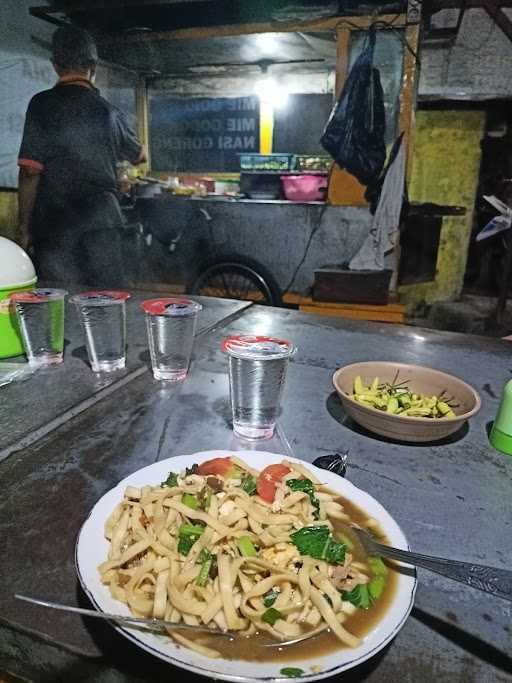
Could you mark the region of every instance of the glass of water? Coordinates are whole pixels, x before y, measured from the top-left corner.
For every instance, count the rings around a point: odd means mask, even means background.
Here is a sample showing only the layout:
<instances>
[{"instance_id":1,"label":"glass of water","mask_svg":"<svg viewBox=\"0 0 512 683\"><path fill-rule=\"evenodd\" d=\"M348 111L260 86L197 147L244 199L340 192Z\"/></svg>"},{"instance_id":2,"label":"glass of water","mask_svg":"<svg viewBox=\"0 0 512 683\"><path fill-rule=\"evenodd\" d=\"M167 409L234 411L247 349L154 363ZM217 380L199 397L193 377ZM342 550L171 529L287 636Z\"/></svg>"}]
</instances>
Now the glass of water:
<instances>
[{"instance_id":1,"label":"glass of water","mask_svg":"<svg viewBox=\"0 0 512 683\"><path fill-rule=\"evenodd\" d=\"M67 291L59 289L36 289L31 291L14 293L11 298L14 302L17 318L25 351L30 365L34 367L42 367L61 363L63 359L64 331L64 301Z\"/></svg>"},{"instance_id":2,"label":"glass of water","mask_svg":"<svg viewBox=\"0 0 512 683\"><path fill-rule=\"evenodd\" d=\"M243 335L236 335L225 338L220 349L229 355L229 382L234 434L243 438L255 440L268 439L273 436L290 357L296 352L296 348L288 341L265 336Z\"/></svg>"},{"instance_id":3,"label":"glass of water","mask_svg":"<svg viewBox=\"0 0 512 683\"><path fill-rule=\"evenodd\" d=\"M180 381L187 376L193 344L198 313L203 309L201 305L189 299L181 298L163 298L144 301L141 306L146 315L146 326L153 373L154 377L159 380Z\"/></svg>"},{"instance_id":4,"label":"glass of water","mask_svg":"<svg viewBox=\"0 0 512 683\"><path fill-rule=\"evenodd\" d=\"M96 372L111 372L125 368L126 360L125 354L126 346L126 301L130 296L128 292L107 290L85 292L72 296L70 301L76 305L84 331L87 351L92 370Z\"/></svg>"}]
</instances>

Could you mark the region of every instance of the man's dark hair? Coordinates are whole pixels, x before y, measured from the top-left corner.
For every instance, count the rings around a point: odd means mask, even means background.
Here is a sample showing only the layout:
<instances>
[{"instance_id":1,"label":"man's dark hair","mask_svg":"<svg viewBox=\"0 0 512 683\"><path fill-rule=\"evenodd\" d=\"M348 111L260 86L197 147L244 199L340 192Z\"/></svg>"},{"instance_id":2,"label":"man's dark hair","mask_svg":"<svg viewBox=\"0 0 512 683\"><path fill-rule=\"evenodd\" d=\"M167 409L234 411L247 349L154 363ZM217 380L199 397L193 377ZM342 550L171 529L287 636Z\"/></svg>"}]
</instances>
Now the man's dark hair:
<instances>
[{"instance_id":1,"label":"man's dark hair","mask_svg":"<svg viewBox=\"0 0 512 683\"><path fill-rule=\"evenodd\" d=\"M64 26L57 29L53 35L52 40L52 60L55 65L63 69L87 69L96 65L98 61L98 55L96 45L92 36L86 31L80 28L72 26Z\"/></svg>"}]
</instances>

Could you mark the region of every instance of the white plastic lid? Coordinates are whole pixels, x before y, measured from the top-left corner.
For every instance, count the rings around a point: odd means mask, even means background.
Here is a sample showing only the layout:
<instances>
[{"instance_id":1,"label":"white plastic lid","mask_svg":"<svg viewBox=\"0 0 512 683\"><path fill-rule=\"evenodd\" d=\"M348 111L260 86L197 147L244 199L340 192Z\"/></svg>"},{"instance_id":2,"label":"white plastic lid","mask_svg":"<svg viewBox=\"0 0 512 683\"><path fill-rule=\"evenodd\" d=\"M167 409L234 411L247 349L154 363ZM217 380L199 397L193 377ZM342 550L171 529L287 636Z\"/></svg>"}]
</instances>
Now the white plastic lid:
<instances>
[{"instance_id":1,"label":"white plastic lid","mask_svg":"<svg viewBox=\"0 0 512 683\"><path fill-rule=\"evenodd\" d=\"M14 242L4 237L0 237L0 288L5 289L14 288L32 284L36 281L36 273L32 261L26 252L18 245Z\"/></svg>"},{"instance_id":2,"label":"white plastic lid","mask_svg":"<svg viewBox=\"0 0 512 683\"><path fill-rule=\"evenodd\" d=\"M233 335L225 338L221 344L222 351L238 358L254 360L270 360L287 358L293 355L296 351L296 347L289 341L267 336L242 334L240 335Z\"/></svg>"}]
</instances>

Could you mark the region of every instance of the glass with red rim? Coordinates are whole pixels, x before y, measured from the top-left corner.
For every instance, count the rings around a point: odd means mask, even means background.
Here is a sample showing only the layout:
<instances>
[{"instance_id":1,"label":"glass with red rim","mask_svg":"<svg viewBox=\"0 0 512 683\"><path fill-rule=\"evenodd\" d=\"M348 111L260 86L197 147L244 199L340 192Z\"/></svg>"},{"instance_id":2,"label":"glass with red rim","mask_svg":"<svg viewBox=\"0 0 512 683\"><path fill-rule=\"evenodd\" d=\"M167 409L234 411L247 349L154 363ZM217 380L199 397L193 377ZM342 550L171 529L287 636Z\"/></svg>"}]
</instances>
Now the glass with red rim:
<instances>
[{"instance_id":1,"label":"glass with red rim","mask_svg":"<svg viewBox=\"0 0 512 683\"><path fill-rule=\"evenodd\" d=\"M31 291L13 293L10 298L14 302L17 319L25 351L29 364L34 367L43 367L58 364L63 361L64 332L64 302L67 291L60 289L38 288Z\"/></svg>"},{"instance_id":2,"label":"glass with red rim","mask_svg":"<svg viewBox=\"0 0 512 683\"><path fill-rule=\"evenodd\" d=\"M128 292L113 290L91 290L71 296L70 300L76 307L84 333L89 361L94 372L111 372L125 368L126 362L126 300L131 297Z\"/></svg>"},{"instance_id":3,"label":"glass with red rim","mask_svg":"<svg viewBox=\"0 0 512 683\"><path fill-rule=\"evenodd\" d=\"M234 434L245 439L256 440L268 439L273 436L278 415L290 357L295 354L296 348L290 341L267 336L240 334L225 338L221 345L221 350L228 355L229 386L233 420Z\"/></svg>"},{"instance_id":4,"label":"glass with red rim","mask_svg":"<svg viewBox=\"0 0 512 683\"><path fill-rule=\"evenodd\" d=\"M187 377L193 345L198 313L202 310L202 306L191 299L177 297L146 300L140 306L145 313L148 342L154 378L159 380L180 381Z\"/></svg>"}]
</instances>

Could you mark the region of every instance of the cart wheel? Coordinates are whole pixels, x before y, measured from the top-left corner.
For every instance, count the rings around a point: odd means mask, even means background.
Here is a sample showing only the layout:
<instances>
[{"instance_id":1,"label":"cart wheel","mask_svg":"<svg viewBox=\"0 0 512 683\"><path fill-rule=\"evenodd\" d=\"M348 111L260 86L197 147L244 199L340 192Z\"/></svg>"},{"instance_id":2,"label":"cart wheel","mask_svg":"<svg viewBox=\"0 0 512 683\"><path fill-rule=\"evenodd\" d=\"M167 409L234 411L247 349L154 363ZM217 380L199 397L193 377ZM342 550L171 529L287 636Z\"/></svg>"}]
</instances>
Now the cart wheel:
<instances>
[{"instance_id":1,"label":"cart wheel","mask_svg":"<svg viewBox=\"0 0 512 683\"><path fill-rule=\"evenodd\" d=\"M205 264L200 273L187 289L188 293L199 295L251 301L264 305L281 306L281 295L279 287L273 277L261 264L250 258L233 255L214 259Z\"/></svg>"}]
</instances>

